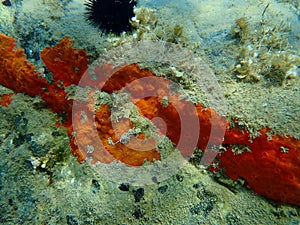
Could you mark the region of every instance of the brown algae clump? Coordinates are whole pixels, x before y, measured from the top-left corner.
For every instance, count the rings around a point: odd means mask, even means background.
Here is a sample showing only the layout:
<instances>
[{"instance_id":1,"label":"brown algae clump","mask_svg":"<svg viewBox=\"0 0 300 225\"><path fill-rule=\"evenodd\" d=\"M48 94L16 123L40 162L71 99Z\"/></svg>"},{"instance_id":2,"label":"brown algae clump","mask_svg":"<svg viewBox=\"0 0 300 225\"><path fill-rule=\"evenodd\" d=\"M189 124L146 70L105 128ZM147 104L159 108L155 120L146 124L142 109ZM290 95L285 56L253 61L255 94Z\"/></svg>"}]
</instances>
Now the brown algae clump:
<instances>
[{"instance_id":1,"label":"brown algae clump","mask_svg":"<svg viewBox=\"0 0 300 225\"><path fill-rule=\"evenodd\" d=\"M237 62L233 69L238 79L249 81L259 81L263 79L273 85L282 85L288 79L295 78L299 76L300 57L296 52L292 51L292 46L288 43L287 34L290 30L289 26L283 21L278 25L273 26L268 22L263 20L259 23L255 24L251 24L249 20L245 16L236 20L235 26L232 28L231 32L232 36L238 40L238 45Z\"/></svg>"}]
</instances>

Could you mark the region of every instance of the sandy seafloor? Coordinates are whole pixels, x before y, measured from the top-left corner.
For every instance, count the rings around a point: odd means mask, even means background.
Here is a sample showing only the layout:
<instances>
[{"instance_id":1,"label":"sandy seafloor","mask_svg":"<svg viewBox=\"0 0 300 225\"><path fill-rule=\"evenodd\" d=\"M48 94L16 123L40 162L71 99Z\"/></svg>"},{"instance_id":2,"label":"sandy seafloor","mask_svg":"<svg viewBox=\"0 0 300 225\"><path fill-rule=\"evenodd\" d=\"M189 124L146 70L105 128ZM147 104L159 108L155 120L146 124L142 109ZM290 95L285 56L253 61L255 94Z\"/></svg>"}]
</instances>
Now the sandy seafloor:
<instances>
[{"instance_id":1,"label":"sandy seafloor","mask_svg":"<svg viewBox=\"0 0 300 225\"><path fill-rule=\"evenodd\" d=\"M109 181L104 177L98 174L85 163L79 164L70 151L68 137L65 128L56 128L55 123L61 118L45 107L41 99L28 97L24 94L16 94L11 105L6 108L0 107L0 224L162 224L226 224L230 225L261 224L276 224L295 225L300 224L300 207L279 204L257 195L240 181L233 182L225 177L217 179L210 173L191 164L187 165L165 181L147 186L130 186L128 191L119 190L120 184ZM284 37L289 43L288 50L294 55L299 57L300 21L299 2L295 1L221 0L216 1L202 0L153 1L141 0L138 5L153 9L157 16L157 26L163 30L179 24L183 27L183 37L175 40L196 52L213 70L225 97L228 119L236 117L253 132L268 125L274 134L290 135L300 139L300 102L299 63L293 71L293 76L287 76L280 85L263 78L258 82L249 82L239 78L233 71L237 63L237 54L240 46L230 34L238 18L247 17L248 25L251 29L261 22L264 9L269 4L264 15L265 26L271 29L283 21L291 26ZM15 0L10 8L0 4L0 31L14 38L18 46L25 49L28 59L39 68L43 65L38 54L44 47L53 45L64 36L70 36L74 42L75 48L85 49L92 58L96 58L117 44L120 39L102 34L98 30L87 23L83 17L84 9L82 0L59 1L53 0ZM0 86L0 94L12 92ZM131 40L132 34L127 34L121 41Z\"/></svg>"}]
</instances>

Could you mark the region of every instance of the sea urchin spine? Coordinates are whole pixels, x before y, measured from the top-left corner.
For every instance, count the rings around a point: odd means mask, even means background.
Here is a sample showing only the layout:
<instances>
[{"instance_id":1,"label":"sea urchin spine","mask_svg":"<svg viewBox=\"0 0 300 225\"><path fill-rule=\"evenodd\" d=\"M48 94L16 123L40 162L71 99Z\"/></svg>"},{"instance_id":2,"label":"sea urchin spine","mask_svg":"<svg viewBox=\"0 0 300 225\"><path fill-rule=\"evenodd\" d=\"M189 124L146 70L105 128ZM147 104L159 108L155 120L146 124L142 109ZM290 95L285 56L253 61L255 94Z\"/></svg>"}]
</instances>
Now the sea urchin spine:
<instances>
[{"instance_id":1,"label":"sea urchin spine","mask_svg":"<svg viewBox=\"0 0 300 225\"><path fill-rule=\"evenodd\" d=\"M116 34L120 34L121 32L130 30L131 28L130 23L130 19L135 16L133 10L138 1L134 0L89 0L85 2L86 10L86 19L92 24L99 27L101 29L106 32L111 32Z\"/></svg>"}]
</instances>

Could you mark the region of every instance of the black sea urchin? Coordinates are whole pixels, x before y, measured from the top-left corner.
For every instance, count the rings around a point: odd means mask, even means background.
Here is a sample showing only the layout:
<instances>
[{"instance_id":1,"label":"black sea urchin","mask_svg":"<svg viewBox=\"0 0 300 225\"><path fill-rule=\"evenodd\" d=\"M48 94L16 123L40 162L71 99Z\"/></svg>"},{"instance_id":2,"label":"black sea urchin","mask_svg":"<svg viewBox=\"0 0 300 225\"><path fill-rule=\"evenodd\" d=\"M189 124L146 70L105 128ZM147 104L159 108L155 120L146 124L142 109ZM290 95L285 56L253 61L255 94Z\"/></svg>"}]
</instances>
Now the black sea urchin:
<instances>
[{"instance_id":1,"label":"black sea urchin","mask_svg":"<svg viewBox=\"0 0 300 225\"><path fill-rule=\"evenodd\" d=\"M86 19L92 23L93 25L97 26L101 29L106 32L112 32L118 34L122 33L121 32L130 30L130 20L134 15L133 9L137 2L136 0L89 0L85 2L87 12L86 13Z\"/></svg>"}]
</instances>

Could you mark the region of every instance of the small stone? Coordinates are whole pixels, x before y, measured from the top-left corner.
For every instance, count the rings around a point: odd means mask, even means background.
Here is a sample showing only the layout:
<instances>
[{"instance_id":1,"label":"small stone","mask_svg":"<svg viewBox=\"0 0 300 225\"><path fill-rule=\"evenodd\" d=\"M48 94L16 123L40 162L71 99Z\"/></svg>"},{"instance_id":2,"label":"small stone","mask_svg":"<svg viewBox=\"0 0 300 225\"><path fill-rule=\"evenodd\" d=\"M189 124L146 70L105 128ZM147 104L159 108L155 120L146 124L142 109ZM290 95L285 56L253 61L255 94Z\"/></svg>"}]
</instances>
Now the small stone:
<instances>
[{"instance_id":1,"label":"small stone","mask_svg":"<svg viewBox=\"0 0 300 225\"><path fill-rule=\"evenodd\" d=\"M179 175L180 174L176 174L176 179L180 182L184 181L183 180L183 176Z\"/></svg>"},{"instance_id":2,"label":"small stone","mask_svg":"<svg viewBox=\"0 0 300 225\"><path fill-rule=\"evenodd\" d=\"M138 188L138 189L133 191L134 195L135 202L140 202L141 198L142 199L144 195L144 189L142 188Z\"/></svg>"},{"instance_id":3,"label":"small stone","mask_svg":"<svg viewBox=\"0 0 300 225\"><path fill-rule=\"evenodd\" d=\"M162 194L166 192L168 187L168 185L162 185L164 186L160 186L158 189L158 191Z\"/></svg>"},{"instance_id":4,"label":"small stone","mask_svg":"<svg viewBox=\"0 0 300 225\"><path fill-rule=\"evenodd\" d=\"M94 179L92 180L91 189L93 193L97 193L100 189L101 186L97 180Z\"/></svg>"},{"instance_id":5,"label":"small stone","mask_svg":"<svg viewBox=\"0 0 300 225\"><path fill-rule=\"evenodd\" d=\"M2 0L2 4L5 6L11 6L12 5L10 1L11 0Z\"/></svg>"},{"instance_id":6,"label":"small stone","mask_svg":"<svg viewBox=\"0 0 300 225\"><path fill-rule=\"evenodd\" d=\"M154 176L153 175L152 180L154 183L158 183L158 180L156 176Z\"/></svg>"},{"instance_id":7,"label":"small stone","mask_svg":"<svg viewBox=\"0 0 300 225\"><path fill-rule=\"evenodd\" d=\"M78 225L78 223L76 219L72 216L71 215L67 215L66 217L67 223L69 225Z\"/></svg>"},{"instance_id":8,"label":"small stone","mask_svg":"<svg viewBox=\"0 0 300 225\"><path fill-rule=\"evenodd\" d=\"M142 218L145 214L146 213L139 208L141 207L137 207L133 213L132 215L137 219L138 219Z\"/></svg>"},{"instance_id":9,"label":"small stone","mask_svg":"<svg viewBox=\"0 0 300 225\"><path fill-rule=\"evenodd\" d=\"M119 185L119 189L122 191L129 191L129 187L130 187L129 183L123 183Z\"/></svg>"},{"instance_id":10,"label":"small stone","mask_svg":"<svg viewBox=\"0 0 300 225\"><path fill-rule=\"evenodd\" d=\"M201 186L199 185L201 184L197 183L193 185L193 188L197 189Z\"/></svg>"}]
</instances>

